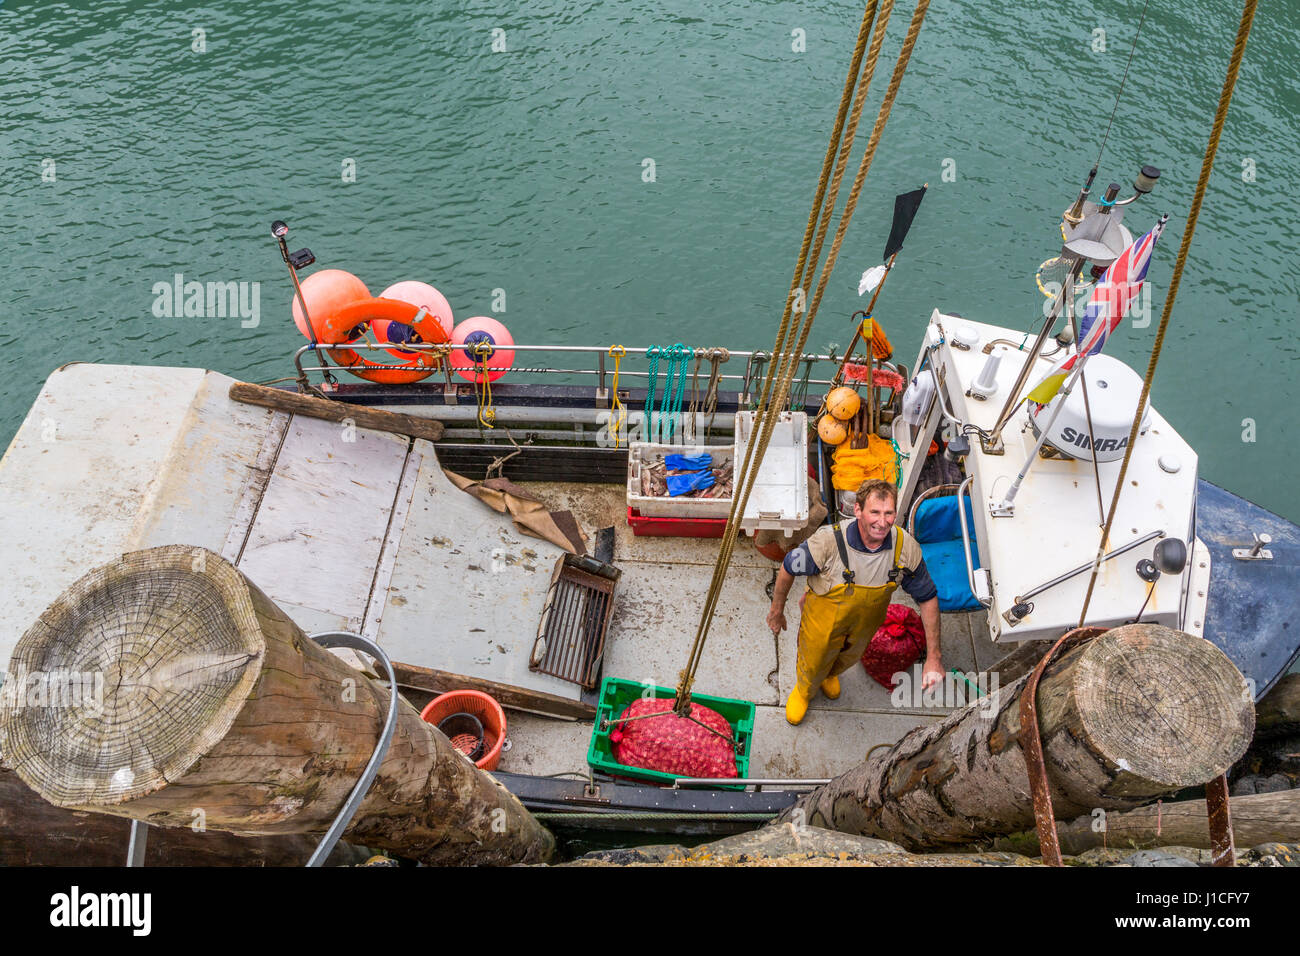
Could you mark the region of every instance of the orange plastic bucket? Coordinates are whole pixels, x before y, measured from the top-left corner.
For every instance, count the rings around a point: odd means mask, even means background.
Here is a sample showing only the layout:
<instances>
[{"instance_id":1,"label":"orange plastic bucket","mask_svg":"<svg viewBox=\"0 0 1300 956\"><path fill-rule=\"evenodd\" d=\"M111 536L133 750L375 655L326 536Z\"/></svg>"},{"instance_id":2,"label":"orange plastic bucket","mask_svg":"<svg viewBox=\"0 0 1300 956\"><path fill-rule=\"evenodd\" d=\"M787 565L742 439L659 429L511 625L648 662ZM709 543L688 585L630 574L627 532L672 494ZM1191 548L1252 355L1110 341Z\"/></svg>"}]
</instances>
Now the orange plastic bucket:
<instances>
[{"instance_id":1,"label":"orange plastic bucket","mask_svg":"<svg viewBox=\"0 0 1300 956\"><path fill-rule=\"evenodd\" d=\"M442 720L456 713L468 713L478 718L484 729L484 755L476 762L476 766L487 771L495 770L499 763L507 727L504 711L497 701L486 694L471 690L460 690L446 693L434 698L421 712L421 718L436 727Z\"/></svg>"}]
</instances>

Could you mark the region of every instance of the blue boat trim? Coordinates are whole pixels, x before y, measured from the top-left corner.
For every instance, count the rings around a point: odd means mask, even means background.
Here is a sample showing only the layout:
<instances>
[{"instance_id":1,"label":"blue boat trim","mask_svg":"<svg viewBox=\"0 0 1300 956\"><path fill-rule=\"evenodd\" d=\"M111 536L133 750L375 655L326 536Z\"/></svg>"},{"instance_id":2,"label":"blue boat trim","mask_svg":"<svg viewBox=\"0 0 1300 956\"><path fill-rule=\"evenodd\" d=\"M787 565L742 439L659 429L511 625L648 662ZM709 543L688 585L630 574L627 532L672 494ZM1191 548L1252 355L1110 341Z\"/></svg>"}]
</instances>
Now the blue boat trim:
<instances>
[{"instance_id":1,"label":"blue boat trim","mask_svg":"<svg viewBox=\"0 0 1300 956\"><path fill-rule=\"evenodd\" d=\"M1300 655L1300 629L1291 633L1291 624L1300 619L1300 528L1286 519L1205 480L1198 479L1195 531L1211 554L1211 574L1204 637L1222 649L1253 684L1257 701L1293 666ZM1266 533L1272 536L1272 561L1241 561L1232 556L1233 549L1252 546L1254 533Z\"/></svg>"}]
</instances>

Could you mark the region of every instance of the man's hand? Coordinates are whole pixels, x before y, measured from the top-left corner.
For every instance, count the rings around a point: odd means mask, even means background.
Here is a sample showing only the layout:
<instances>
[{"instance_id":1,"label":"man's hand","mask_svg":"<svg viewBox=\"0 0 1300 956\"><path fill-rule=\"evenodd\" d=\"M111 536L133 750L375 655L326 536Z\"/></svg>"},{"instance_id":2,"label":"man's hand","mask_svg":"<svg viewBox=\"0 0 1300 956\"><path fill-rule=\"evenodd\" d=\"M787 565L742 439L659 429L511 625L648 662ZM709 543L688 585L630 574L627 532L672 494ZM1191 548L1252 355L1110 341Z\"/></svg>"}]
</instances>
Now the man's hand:
<instances>
[{"instance_id":1,"label":"man's hand","mask_svg":"<svg viewBox=\"0 0 1300 956\"><path fill-rule=\"evenodd\" d=\"M784 613L783 608L773 605L767 617L767 623L774 635L778 635L787 628L787 622Z\"/></svg>"},{"instance_id":2,"label":"man's hand","mask_svg":"<svg viewBox=\"0 0 1300 956\"><path fill-rule=\"evenodd\" d=\"M925 632L927 655L923 670L923 691L944 680L944 670L941 659L940 622L940 614L937 596L920 604L919 609Z\"/></svg>"}]
</instances>

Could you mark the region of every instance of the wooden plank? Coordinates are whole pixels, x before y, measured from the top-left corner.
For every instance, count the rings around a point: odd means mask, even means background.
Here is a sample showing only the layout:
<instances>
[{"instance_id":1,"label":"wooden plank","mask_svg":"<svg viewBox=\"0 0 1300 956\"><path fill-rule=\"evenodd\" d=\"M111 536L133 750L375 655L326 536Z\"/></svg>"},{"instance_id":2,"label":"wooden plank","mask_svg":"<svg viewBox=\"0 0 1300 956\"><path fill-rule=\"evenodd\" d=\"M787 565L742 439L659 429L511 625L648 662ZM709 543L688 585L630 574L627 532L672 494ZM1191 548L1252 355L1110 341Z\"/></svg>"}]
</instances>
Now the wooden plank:
<instances>
[{"instance_id":1,"label":"wooden plank","mask_svg":"<svg viewBox=\"0 0 1300 956\"><path fill-rule=\"evenodd\" d=\"M291 415L281 412L275 412L268 423L254 463L248 467L246 483L225 543L220 553L229 561L238 564L259 509L291 420Z\"/></svg>"},{"instance_id":2,"label":"wooden plank","mask_svg":"<svg viewBox=\"0 0 1300 956\"><path fill-rule=\"evenodd\" d=\"M568 719L591 720L595 717L595 706L551 694L481 678L466 676L429 668L395 662L393 666L400 685L438 694L456 690L476 690L493 697L505 708L519 710Z\"/></svg>"},{"instance_id":3,"label":"wooden plank","mask_svg":"<svg viewBox=\"0 0 1300 956\"><path fill-rule=\"evenodd\" d=\"M443 424L436 420L374 409L363 406L322 399L290 391L236 381L230 388L229 395L231 400L339 423L349 418L358 428L366 428L435 441L442 439Z\"/></svg>"},{"instance_id":4,"label":"wooden plank","mask_svg":"<svg viewBox=\"0 0 1300 956\"><path fill-rule=\"evenodd\" d=\"M421 445L415 445L407 453L379 559L377 564L361 632L368 639L378 642L380 626L387 603L389 589L409 510L424 457Z\"/></svg>"},{"instance_id":5,"label":"wooden plank","mask_svg":"<svg viewBox=\"0 0 1300 956\"><path fill-rule=\"evenodd\" d=\"M407 440L384 433L359 428L348 437L337 425L294 416L237 566L310 630L339 628L360 631L407 454ZM294 609L310 609L324 616L304 616Z\"/></svg>"}]
</instances>

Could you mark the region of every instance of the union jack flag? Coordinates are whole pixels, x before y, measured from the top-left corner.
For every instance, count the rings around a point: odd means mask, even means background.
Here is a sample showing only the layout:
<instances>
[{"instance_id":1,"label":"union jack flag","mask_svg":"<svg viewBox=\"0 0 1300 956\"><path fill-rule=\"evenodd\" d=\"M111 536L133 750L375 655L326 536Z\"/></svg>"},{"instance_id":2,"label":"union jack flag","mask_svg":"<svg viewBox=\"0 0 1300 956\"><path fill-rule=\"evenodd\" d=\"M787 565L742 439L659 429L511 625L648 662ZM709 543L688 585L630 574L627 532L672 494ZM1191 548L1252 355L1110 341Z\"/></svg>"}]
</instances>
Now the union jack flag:
<instances>
[{"instance_id":1,"label":"union jack flag","mask_svg":"<svg viewBox=\"0 0 1300 956\"><path fill-rule=\"evenodd\" d=\"M1167 216L1161 218L1154 228L1131 245L1106 269L1089 299L1080 323L1080 342L1078 351L1056 365L1028 395L1028 400L1037 404L1046 404L1057 394L1069 373L1083 356L1100 352L1111 334L1125 316L1139 292L1146 275L1154 248L1167 221Z\"/></svg>"}]
</instances>

